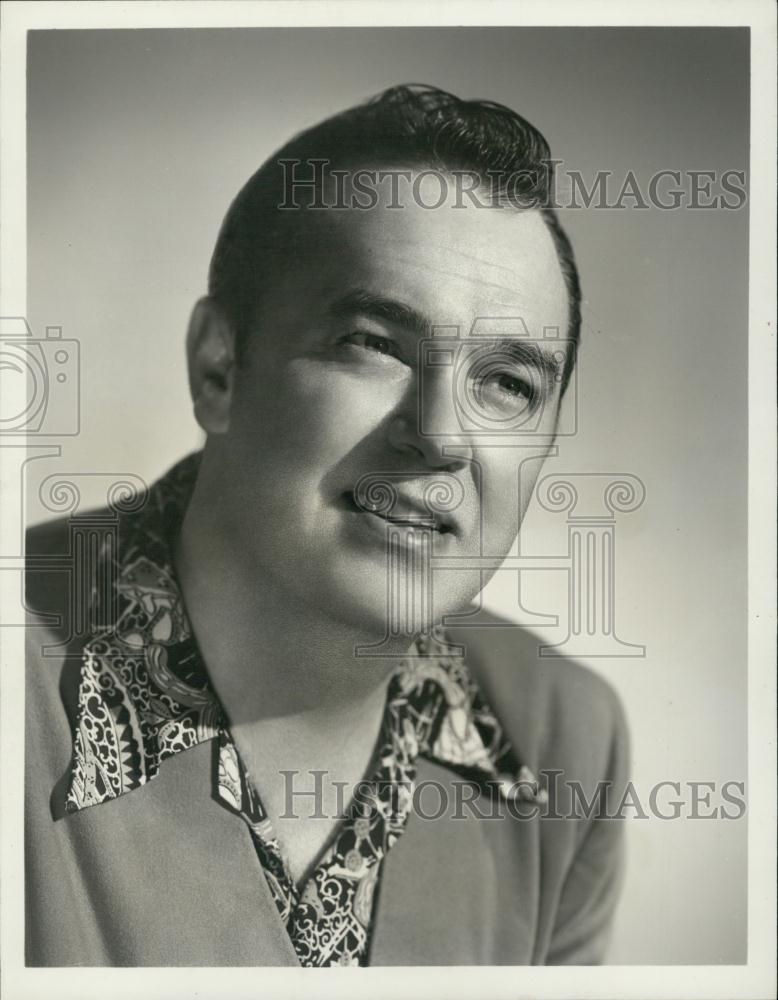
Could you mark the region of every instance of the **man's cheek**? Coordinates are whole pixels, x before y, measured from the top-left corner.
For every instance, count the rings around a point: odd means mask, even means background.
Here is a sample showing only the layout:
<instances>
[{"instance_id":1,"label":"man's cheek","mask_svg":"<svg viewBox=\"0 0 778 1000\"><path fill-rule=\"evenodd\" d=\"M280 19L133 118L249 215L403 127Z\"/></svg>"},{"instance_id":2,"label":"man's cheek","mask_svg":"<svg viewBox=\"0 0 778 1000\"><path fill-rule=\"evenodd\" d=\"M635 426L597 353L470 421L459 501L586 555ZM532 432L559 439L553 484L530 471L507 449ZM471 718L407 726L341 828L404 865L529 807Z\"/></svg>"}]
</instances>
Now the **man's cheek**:
<instances>
[{"instance_id":1,"label":"man's cheek","mask_svg":"<svg viewBox=\"0 0 778 1000\"><path fill-rule=\"evenodd\" d=\"M502 461L495 463L481 461L479 497L480 501L480 533L484 552L498 557L507 554L514 542L532 495L543 460L525 461L527 455L505 448L501 452ZM504 461L510 457L514 461Z\"/></svg>"},{"instance_id":2,"label":"man's cheek","mask_svg":"<svg viewBox=\"0 0 778 1000\"><path fill-rule=\"evenodd\" d=\"M479 529L484 553L500 555L509 548L518 528L519 495L517 470L508 470L501 463L493 464L481 461L478 486L479 512Z\"/></svg>"},{"instance_id":3,"label":"man's cheek","mask_svg":"<svg viewBox=\"0 0 778 1000\"><path fill-rule=\"evenodd\" d=\"M295 452L301 450L328 451L331 444L343 439L348 432L357 430L350 401L338 393L335 386L322 381L318 386L300 385L299 381L280 379L275 385L260 388L252 405L238 415L238 425L267 455L280 450L292 462Z\"/></svg>"},{"instance_id":4,"label":"man's cheek","mask_svg":"<svg viewBox=\"0 0 778 1000\"><path fill-rule=\"evenodd\" d=\"M396 404L396 393L376 384L376 380L360 379L347 375L318 370L296 380L290 387L285 408L291 416L286 433L314 445L317 449L345 451L378 428Z\"/></svg>"}]
</instances>

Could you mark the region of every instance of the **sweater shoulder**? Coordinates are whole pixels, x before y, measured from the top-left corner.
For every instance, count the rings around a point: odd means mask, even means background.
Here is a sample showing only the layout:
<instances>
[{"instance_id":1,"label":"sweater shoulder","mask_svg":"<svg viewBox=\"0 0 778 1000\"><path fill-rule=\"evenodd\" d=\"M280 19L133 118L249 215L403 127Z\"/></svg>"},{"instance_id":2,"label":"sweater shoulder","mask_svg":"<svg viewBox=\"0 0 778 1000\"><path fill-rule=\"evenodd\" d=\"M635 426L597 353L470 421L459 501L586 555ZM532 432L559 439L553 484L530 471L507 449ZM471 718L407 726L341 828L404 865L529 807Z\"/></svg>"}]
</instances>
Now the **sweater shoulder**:
<instances>
[{"instance_id":1,"label":"sweater shoulder","mask_svg":"<svg viewBox=\"0 0 778 1000\"><path fill-rule=\"evenodd\" d=\"M560 768L594 780L610 770L614 753L625 761L628 753L627 723L621 700L613 686L593 670L570 657L542 655L542 640L536 633L491 613L480 612L478 624L459 626L447 630L448 640L462 646L468 667L512 742L532 767Z\"/></svg>"}]
</instances>

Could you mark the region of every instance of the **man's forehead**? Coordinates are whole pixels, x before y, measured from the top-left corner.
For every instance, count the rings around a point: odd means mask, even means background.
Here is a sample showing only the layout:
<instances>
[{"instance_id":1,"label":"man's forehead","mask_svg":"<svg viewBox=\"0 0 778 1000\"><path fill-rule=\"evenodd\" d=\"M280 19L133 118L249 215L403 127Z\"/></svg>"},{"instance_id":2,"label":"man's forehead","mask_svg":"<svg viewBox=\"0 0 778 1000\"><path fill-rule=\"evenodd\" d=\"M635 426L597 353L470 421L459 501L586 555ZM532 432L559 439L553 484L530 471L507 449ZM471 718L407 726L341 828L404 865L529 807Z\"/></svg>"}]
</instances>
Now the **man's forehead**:
<instances>
[{"instance_id":1,"label":"man's forehead","mask_svg":"<svg viewBox=\"0 0 778 1000\"><path fill-rule=\"evenodd\" d=\"M322 285L333 295L345 281L362 285L383 296L399 298L429 312L432 324L468 323L477 317L523 321L535 336L543 326L566 326L568 309L567 291L553 240L539 212L510 209L471 209L467 217L457 209L425 210L413 207L396 210L382 208L366 211L321 212L311 223L307 245L309 266L317 268Z\"/></svg>"}]
</instances>

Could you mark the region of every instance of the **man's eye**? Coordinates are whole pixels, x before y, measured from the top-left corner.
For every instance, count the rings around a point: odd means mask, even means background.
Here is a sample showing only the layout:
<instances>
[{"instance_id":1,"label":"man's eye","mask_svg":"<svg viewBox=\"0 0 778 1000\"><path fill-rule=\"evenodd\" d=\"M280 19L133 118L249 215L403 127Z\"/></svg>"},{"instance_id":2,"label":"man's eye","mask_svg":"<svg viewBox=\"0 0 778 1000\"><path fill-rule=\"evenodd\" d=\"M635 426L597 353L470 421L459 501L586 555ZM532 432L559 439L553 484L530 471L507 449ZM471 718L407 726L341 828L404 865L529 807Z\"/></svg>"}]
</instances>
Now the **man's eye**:
<instances>
[{"instance_id":1,"label":"man's eye","mask_svg":"<svg viewBox=\"0 0 778 1000\"><path fill-rule=\"evenodd\" d=\"M507 374L495 376L496 383L500 390L512 396L523 397L530 399L534 396L534 391L532 385L524 379Z\"/></svg>"},{"instance_id":2,"label":"man's eye","mask_svg":"<svg viewBox=\"0 0 778 1000\"><path fill-rule=\"evenodd\" d=\"M363 331L355 331L343 338L341 342L363 348L378 354L400 358L400 349L396 342L386 336L370 333Z\"/></svg>"},{"instance_id":3,"label":"man's eye","mask_svg":"<svg viewBox=\"0 0 778 1000\"><path fill-rule=\"evenodd\" d=\"M508 373L495 373L483 379L479 388L481 393L498 394L528 402L535 398L536 391L531 382L524 378Z\"/></svg>"},{"instance_id":4,"label":"man's eye","mask_svg":"<svg viewBox=\"0 0 778 1000\"><path fill-rule=\"evenodd\" d=\"M513 413L532 411L538 403L539 396L537 388L530 379L507 372L494 372L476 381L472 388L474 401L478 407L488 410L492 409Z\"/></svg>"}]
</instances>

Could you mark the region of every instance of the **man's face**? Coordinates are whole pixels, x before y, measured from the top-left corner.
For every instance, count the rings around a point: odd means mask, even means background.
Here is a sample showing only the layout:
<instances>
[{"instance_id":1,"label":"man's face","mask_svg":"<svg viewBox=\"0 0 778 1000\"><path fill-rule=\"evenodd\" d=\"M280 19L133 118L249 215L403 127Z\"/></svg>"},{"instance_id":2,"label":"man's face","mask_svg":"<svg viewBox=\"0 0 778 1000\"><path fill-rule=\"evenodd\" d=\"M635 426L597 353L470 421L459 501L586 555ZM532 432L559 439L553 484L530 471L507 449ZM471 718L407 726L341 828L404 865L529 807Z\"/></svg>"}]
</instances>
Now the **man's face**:
<instances>
[{"instance_id":1,"label":"man's face","mask_svg":"<svg viewBox=\"0 0 778 1000\"><path fill-rule=\"evenodd\" d=\"M567 327L567 294L552 239L539 213L477 207L426 209L410 201L401 209L308 212L301 221L305 251L264 292L243 365L236 376L228 432L218 440L230 485L224 511L236 548L266 581L318 613L382 638L387 629L412 632L418 623L420 593L431 591L431 618L466 607L495 570L472 562L476 555L501 559L511 548L555 428L561 387L551 371L561 344L543 340L544 327L557 327L564 339ZM423 569L428 555L448 561L428 577ZM406 594L412 592L415 618L407 609ZM394 536L392 559L387 558L388 534ZM427 338L442 333L441 350Z\"/></svg>"}]
</instances>

